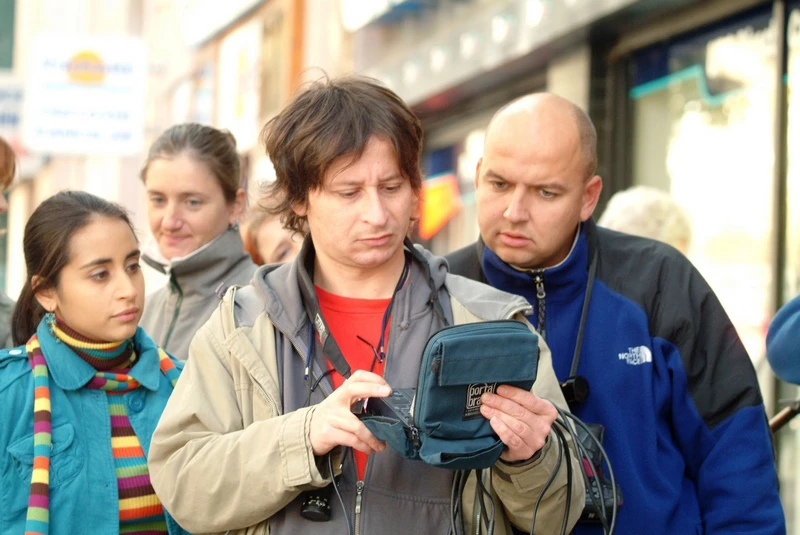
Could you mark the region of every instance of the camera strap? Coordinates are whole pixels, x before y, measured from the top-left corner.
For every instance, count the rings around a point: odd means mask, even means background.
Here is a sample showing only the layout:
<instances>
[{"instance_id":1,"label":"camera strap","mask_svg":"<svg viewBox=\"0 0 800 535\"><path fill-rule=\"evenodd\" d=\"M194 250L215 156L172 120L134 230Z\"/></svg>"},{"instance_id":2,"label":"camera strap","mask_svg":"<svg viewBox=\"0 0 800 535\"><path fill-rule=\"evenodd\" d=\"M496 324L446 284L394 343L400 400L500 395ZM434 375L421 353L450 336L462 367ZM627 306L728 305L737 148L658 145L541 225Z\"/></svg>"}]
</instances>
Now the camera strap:
<instances>
[{"instance_id":1,"label":"camera strap","mask_svg":"<svg viewBox=\"0 0 800 535\"><path fill-rule=\"evenodd\" d=\"M313 275L315 253L311 239L307 239L303 246L304 260L298 267L299 285L305 310L314 330L322 343L322 351L334 368L336 372L346 379L351 376L351 368L331 333L320 308L313 282ZM381 327L381 337L378 345L383 349L384 343L384 335L389 316L395 297L407 280L410 272L411 255L406 254L403 270L384 314ZM309 353L313 354L311 346L313 342L313 336L309 341Z\"/></svg>"},{"instance_id":2,"label":"camera strap","mask_svg":"<svg viewBox=\"0 0 800 535\"><path fill-rule=\"evenodd\" d=\"M568 403L579 403L585 400L589 394L589 385L588 381L585 377L577 375L580 359L586 321L594 283L596 277L597 261L598 254L596 248L592 253L588 274L587 282L578 330L570 372L568 377L561 385L562 390Z\"/></svg>"}]
</instances>

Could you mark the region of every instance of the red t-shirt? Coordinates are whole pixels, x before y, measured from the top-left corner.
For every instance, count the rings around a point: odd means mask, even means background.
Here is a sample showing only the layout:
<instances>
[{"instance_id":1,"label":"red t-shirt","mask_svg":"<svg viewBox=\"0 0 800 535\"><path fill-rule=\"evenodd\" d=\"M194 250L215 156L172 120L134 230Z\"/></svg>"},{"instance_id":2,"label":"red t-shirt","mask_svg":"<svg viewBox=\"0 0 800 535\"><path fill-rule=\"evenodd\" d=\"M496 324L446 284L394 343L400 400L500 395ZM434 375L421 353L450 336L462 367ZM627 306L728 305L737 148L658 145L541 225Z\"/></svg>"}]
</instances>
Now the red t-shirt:
<instances>
[{"instance_id":1,"label":"red t-shirt","mask_svg":"<svg viewBox=\"0 0 800 535\"><path fill-rule=\"evenodd\" d=\"M330 331L352 371L361 370L371 371L378 375L383 375L385 362L377 362L372 347L378 350L381 326L384 314L392 299L367 299L349 298L330 293L315 285L320 308ZM359 480L364 479L368 455L353 449ZM331 375L334 388L338 388L345 380L339 373L334 371ZM383 344L388 345L389 322L387 321ZM372 346L358 339L358 335L369 342ZM329 369L333 369L332 364L328 362Z\"/></svg>"}]
</instances>

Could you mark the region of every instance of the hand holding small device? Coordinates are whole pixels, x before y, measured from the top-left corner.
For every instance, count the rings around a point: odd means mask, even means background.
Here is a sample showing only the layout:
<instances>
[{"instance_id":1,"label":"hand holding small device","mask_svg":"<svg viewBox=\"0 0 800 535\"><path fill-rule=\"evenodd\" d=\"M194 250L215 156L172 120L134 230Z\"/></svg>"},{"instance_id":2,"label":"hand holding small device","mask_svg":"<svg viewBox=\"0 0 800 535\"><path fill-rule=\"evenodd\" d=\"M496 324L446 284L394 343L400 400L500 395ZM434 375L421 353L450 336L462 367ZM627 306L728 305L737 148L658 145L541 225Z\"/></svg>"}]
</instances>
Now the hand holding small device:
<instances>
[{"instance_id":1,"label":"hand holding small device","mask_svg":"<svg viewBox=\"0 0 800 535\"><path fill-rule=\"evenodd\" d=\"M528 460L543 447L557 416L557 411L551 402L541 399L529 391L508 385L499 385L494 393L485 393L481 398L481 414L490 421L492 428L507 447L500 458L508 462Z\"/></svg>"},{"instance_id":2,"label":"hand holding small device","mask_svg":"<svg viewBox=\"0 0 800 535\"><path fill-rule=\"evenodd\" d=\"M383 378L373 373L361 370L356 372L329 396L315 407L311 417L309 437L314 454L318 456L324 455L337 446L350 447L368 454L385 450L386 444L375 437L350 409L358 399L381 398L391 395L392 389Z\"/></svg>"}]
</instances>

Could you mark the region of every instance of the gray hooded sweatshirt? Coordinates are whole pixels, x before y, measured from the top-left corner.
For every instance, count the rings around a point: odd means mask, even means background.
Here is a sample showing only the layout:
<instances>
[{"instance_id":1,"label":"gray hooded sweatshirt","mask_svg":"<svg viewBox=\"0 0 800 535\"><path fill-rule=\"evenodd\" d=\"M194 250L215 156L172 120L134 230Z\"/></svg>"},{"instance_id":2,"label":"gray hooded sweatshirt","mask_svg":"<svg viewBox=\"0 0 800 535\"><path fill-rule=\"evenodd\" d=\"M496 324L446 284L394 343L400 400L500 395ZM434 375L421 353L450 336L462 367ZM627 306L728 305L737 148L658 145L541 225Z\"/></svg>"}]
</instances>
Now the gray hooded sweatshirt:
<instances>
[{"instance_id":1,"label":"gray hooded sweatshirt","mask_svg":"<svg viewBox=\"0 0 800 535\"><path fill-rule=\"evenodd\" d=\"M190 342L199 328L205 323L219 304L221 297L230 285L247 285L258 267L244 250L242 240L238 230L230 228L206 245L183 258L166 261L156 252L145 252L143 259L148 265L170 277L165 286L147 297L140 324L156 343L176 358L184 361L188 358Z\"/></svg>"}]
</instances>

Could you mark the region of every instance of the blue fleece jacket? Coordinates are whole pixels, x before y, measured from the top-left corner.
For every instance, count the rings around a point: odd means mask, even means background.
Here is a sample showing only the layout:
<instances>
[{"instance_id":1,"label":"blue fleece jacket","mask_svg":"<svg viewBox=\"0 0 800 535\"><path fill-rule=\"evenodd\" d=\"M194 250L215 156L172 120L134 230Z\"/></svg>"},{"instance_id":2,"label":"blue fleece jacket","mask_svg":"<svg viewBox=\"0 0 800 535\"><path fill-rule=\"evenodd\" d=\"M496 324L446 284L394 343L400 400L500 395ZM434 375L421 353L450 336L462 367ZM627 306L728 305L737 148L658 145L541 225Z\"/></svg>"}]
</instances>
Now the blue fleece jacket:
<instances>
[{"instance_id":1,"label":"blue fleece jacket","mask_svg":"<svg viewBox=\"0 0 800 535\"><path fill-rule=\"evenodd\" d=\"M569 377L584 297L590 254L598 253L597 273L588 312L578 373L588 379L591 391L587 400L570 408L582 421L605 426L604 444L625 499L617 518L616 534L743 534L776 535L785 533L785 520L780 502L770 435L756 377L750 359L717 298L690 262L674 249L660 243L598 228L590 221L584 225L571 253L561 264L538 273L518 271L503 262L496 254L478 244L482 276L493 286L526 297L535 309L531 321L539 327L538 299L533 277L539 275L543 278L545 333L559 381ZM449 258L454 273L461 273L465 259L476 254L456 252ZM602 534L601 525L580 523L573 532L579 535Z\"/></svg>"}]
</instances>

